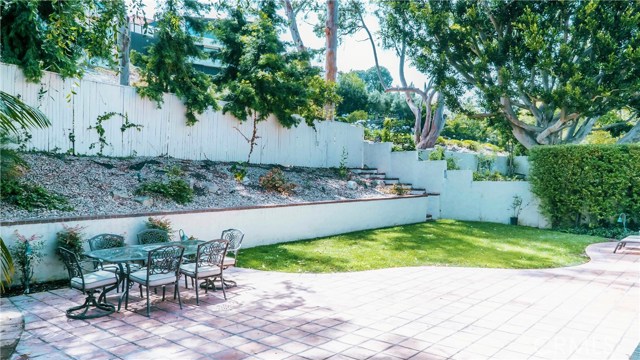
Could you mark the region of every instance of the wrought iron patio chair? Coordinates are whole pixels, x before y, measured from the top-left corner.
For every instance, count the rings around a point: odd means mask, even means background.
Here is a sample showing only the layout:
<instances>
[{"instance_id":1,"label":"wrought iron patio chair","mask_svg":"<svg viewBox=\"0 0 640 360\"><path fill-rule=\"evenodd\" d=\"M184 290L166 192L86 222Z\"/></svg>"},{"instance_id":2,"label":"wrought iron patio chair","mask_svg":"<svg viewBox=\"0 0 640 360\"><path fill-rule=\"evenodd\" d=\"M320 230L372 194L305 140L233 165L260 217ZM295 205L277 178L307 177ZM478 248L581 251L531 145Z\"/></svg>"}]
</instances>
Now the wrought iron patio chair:
<instances>
[{"instance_id":1,"label":"wrought iron patio chair","mask_svg":"<svg viewBox=\"0 0 640 360\"><path fill-rule=\"evenodd\" d=\"M244 236L243 232L237 229L228 229L223 231L222 230L221 239L228 240L229 244L227 251L228 255L224 257L223 268L225 269L236 266L238 257L239 251L241 247ZM232 280L221 280L222 286L225 287L230 287L237 286L236 282ZM233 256L228 256L229 254L233 254Z\"/></svg>"},{"instance_id":2,"label":"wrought iron patio chair","mask_svg":"<svg viewBox=\"0 0 640 360\"><path fill-rule=\"evenodd\" d=\"M218 278L223 282L223 263L229 243L227 240L220 239L208 241L198 246L195 262L181 265L180 270L181 274L185 275L185 287L187 287L186 277L192 278L192 282L196 292L196 304L199 305L199 291L198 280L205 279L205 292L208 292L209 287L215 289L214 280ZM224 299L227 300L224 286L222 288Z\"/></svg>"},{"instance_id":3,"label":"wrought iron patio chair","mask_svg":"<svg viewBox=\"0 0 640 360\"><path fill-rule=\"evenodd\" d=\"M140 287L144 286L146 289L147 311L147 316L150 317L150 306L149 287L153 288L162 287L162 300L165 300L166 285L174 285L174 300L177 296L181 310L182 304L178 285L180 277L180 267L184 251L184 247L180 245L166 245L153 250L149 251L148 255L146 268L131 273L128 277L129 282L138 283ZM128 291L125 302L125 310L128 306L128 299L130 291Z\"/></svg>"},{"instance_id":4,"label":"wrought iron patio chair","mask_svg":"<svg viewBox=\"0 0 640 360\"><path fill-rule=\"evenodd\" d=\"M168 234L165 230L155 229L148 229L140 232L137 235L138 242L142 245L169 242L169 238Z\"/></svg>"},{"instance_id":5,"label":"wrought iron patio chair","mask_svg":"<svg viewBox=\"0 0 640 360\"><path fill-rule=\"evenodd\" d=\"M79 261L74 253L64 248L58 248L58 251L68 271L70 282L70 287L78 290L87 295L85 302L81 305L69 308L66 312L67 317L73 319L90 319L105 316L111 314L115 311L115 306L106 302L106 294L111 290L116 288L118 283L117 275L112 272L102 270L85 272L81 266ZM95 293L100 291L101 288L103 290L96 301ZM99 310L95 313L88 313L91 308L95 308ZM113 286L110 288L106 287Z\"/></svg>"},{"instance_id":6,"label":"wrought iron patio chair","mask_svg":"<svg viewBox=\"0 0 640 360\"><path fill-rule=\"evenodd\" d=\"M114 234L104 233L105 234L100 234L93 237L88 240L91 251L121 247L125 247L125 241L123 236ZM105 263L101 261L93 260L96 264L96 268L100 268L103 270L114 272L120 272L121 270L120 265L117 264ZM125 276L130 272L137 271L142 267L138 264L128 264L128 266L121 268ZM122 290L124 291L125 282L122 282Z\"/></svg>"}]
</instances>

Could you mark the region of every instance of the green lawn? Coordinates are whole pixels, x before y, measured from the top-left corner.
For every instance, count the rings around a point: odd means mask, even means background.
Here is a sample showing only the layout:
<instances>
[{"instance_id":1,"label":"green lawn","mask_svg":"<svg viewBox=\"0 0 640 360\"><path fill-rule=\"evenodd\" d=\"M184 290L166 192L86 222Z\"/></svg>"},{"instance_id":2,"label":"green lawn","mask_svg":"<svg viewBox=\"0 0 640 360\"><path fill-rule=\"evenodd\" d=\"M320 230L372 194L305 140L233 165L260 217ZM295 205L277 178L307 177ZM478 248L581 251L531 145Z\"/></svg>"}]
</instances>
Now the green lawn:
<instances>
[{"instance_id":1,"label":"green lawn","mask_svg":"<svg viewBox=\"0 0 640 360\"><path fill-rule=\"evenodd\" d=\"M250 248L242 251L238 265L247 268L288 272L312 272L319 273L357 271L392 267L430 265L520 269L561 267L580 264L589 261L584 251L588 244L607 241L603 238L570 234L519 226L512 226L492 223L440 220L432 222L351 233L323 238Z\"/></svg>"}]
</instances>

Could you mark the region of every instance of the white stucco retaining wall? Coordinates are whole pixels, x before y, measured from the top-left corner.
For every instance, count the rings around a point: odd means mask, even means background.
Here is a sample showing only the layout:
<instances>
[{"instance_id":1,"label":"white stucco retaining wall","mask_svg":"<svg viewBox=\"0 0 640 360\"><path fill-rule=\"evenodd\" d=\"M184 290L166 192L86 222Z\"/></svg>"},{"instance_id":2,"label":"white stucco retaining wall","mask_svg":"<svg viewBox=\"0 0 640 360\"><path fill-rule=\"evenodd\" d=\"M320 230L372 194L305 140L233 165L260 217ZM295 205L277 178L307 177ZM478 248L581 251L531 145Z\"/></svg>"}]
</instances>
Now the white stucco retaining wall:
<instances>
[{"instance_id":1,"label":"white stucco retaining wall","mask_svg":"<svg viewBox=\"0 0 640 360\"><path fill-rule=\"evenodd\" d=\"M519 216L519 224L532 227L545 228L549 227L547 220L540 213L538 199L532 194L529 182L521 181L472 181L472 170L466 170L446 171L446 177L440 199L440 217L460 220L483 221L502 223L509 223L509 219L513 214L511 207L515 194L523 199L523 208Z\"/></svg>"},{"instance_id":2,"label":"white stucco retaining wall","mask_svg":"<svg viewBox=\"0 0 640 360\"><path fill-rule=\"evenodd\" d=\"M320 237L368 229L423 222L427 213L428 196L408 196L402 197L299 204L289 205L231 209L207 210L198 212L180 213L154 214L154 216L163 216L172 221L174 229L184 229L188 235L201 239L213 239L218 238L222 230L229 228L240 228L245 234L243 247L248 247ZM0 230L1 235L9 247L15 243L15 230L26 236L37 234L43 235L45 257L42 263L37 266L34 273L34 281L39 282L65 278L66 271L56 255L56 233L63 229L62 223L68 226L80 225L86 227L83 231L86 239L101 233L114 233L124 235L128 244L136 244L135 234L143 229L149 214L93 219L71 219L64 221L33 222L24 224L4 223ZM84 247L88 251L88 243Z\"/></svg>"}]
</instances>

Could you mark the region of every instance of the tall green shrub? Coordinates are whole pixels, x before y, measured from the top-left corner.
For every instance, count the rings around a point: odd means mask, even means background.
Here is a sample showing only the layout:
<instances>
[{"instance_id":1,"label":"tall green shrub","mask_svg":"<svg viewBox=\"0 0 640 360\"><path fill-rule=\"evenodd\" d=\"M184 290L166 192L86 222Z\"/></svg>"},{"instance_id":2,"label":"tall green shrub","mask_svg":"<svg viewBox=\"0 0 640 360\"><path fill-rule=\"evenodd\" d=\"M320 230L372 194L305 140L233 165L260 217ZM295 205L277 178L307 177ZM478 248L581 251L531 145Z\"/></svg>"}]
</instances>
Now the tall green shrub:
<instances>
[{"instance_id":1,"label":"tall green shrub","mask_svg":"<svg viewBox=\"0 0 640 360\"><path fill-rule=\"evenodd\" d=\"M555 227L573 226L606 227L615 225L617 215L623 212L628 215L630 225L637 227L640 223L640 145L567 145L565 146L547 146L533 148L530 152L531 171L530 176L533 192L541 199L541 209Z\"/></svg>"}]
</instances>

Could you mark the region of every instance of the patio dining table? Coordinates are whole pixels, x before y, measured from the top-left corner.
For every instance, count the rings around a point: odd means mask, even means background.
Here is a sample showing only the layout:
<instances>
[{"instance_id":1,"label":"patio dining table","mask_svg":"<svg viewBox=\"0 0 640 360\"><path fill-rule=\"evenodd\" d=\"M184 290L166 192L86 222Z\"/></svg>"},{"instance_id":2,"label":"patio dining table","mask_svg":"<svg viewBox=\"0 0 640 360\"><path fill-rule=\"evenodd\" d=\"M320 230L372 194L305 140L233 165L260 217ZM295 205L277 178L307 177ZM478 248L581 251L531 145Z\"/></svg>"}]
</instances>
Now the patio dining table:
<instances>
[{"instance_id":1,"label":"patio dining table","mask_svg":"<svg viewBox=\"0 0 640 360\"><path fill-rule=\"evenodd\" d=\"M129 277L126 275L130 273L130 264L133 262L147 261L149 251L168 245L179 245L184 246L184 256L192 255L196 255L198 245L205 242L201 240L187 240L185 241L178 241L139 245L130 245L123 247L96 250L83 253L86 257L102 261L103 262L117 264L120 272L118 286ZM130 287L128 281L122 294L118 302L118 312L120 309L122 300L127 295Z\"/></svg>"}]
</instances>

